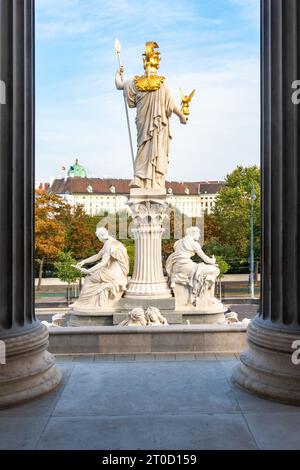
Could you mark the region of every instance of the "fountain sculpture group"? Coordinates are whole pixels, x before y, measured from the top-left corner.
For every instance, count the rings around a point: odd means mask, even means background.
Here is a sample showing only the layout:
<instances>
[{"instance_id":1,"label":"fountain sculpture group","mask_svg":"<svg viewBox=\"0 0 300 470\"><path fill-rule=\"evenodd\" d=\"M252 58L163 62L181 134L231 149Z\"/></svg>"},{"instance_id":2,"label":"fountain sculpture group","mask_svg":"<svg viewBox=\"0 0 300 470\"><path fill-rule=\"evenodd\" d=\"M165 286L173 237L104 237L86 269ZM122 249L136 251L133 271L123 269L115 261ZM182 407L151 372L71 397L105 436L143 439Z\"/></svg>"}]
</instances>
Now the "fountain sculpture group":
<instances>
[{"instance_id":1,"label":"fountain sculpture group","mask_svg":"<svg viewBox=\"0 0 300 470\"><path fill-rule=\"evenodd\" d=\"M117 89L123 90L125 101L130 108L136 107L137 151L134 163L134 174L131 183L129 206L134 226L132 230L135 246L135 256L132 276L128 279L129 267L129 259L124 245L112 237L104 227L98 228L96 234L103 243L103 247L98 254L80 262L76 266L86 277L79 299L71 306L70 325L98 324L110 323L109 316L113 315L113 323L130 322L131 317L135 318L135 312L129 318L127 313L134 309L151 307L162 310L168 321L172 323L181 323L185 321L193 323L219 323L225 321L223 304L214 297L215 282L220 272L214 257L210 258L203 251L199 242L201 232L196 226L187 229L184 237L175 243L173 252L169 257L166 263L167 276L164 275L161 248L164 220L168 217L167 212L165 181L167 171L170 139L170 118L173 113L177 115L182 124L187 124L188 104L185 99L180 110L176 107L164 77L158 75L160 56L157 43L148 41L143 58L145 74L124 82L122 65L116 72L115 82ZM202 261L197 263L190 259L197 254ZM86 269L82 266L88 263L95 263L93 267Z\"/></svg>"}]
</instances>

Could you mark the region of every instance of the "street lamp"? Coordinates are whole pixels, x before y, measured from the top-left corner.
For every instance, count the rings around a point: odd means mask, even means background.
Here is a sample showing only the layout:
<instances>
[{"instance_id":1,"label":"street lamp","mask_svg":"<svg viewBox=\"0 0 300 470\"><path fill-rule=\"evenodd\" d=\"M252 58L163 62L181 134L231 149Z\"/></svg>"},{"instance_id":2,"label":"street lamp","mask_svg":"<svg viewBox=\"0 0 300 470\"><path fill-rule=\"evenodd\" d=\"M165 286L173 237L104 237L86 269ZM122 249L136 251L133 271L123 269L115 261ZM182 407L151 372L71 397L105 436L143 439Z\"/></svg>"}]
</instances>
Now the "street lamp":
<instances>
[{"instance_id":1,"label":"street lamp","mask_svg":"<svg viewBox=\"0 0 300 470\"><path fill-rule=\"evenodd\" d=\"M256 198L256 197L253 185L251 189L250 208L250 261L250 267L249 284L249 288L250 298L255 298L254 287L254 219L254 202Z\"/></svg>"}]
</instances>

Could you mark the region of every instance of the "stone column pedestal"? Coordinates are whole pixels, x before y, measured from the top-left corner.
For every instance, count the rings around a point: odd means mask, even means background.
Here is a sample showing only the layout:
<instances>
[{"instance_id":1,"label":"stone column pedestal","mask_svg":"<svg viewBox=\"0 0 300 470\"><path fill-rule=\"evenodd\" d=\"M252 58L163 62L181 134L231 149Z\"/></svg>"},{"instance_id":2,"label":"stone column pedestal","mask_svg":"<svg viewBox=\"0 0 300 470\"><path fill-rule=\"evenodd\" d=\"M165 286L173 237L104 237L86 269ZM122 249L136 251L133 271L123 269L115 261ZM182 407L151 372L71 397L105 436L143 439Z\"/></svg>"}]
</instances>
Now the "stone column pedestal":
<instances>
[{"instance_id":1,"label":"stone column pedestal","mask_svg":"<svg viewBox=\"0 0 300 470\"><path fill-rule=\"evenodd\" d=\"M53 356L46 351L48 344L48 331L35 317L33 306L34 287L33 256L34 232L33 228L34 216L33 204L34 178L34 0L0 0L0 81L2 85L2 95L0 105L0 280L0 344L1 348L0 373L0 407L14 404L33 398L50 390L60 382L61 374L55 367Z\"/></svg>"},{"instance_id":2,"label":"stone column pedestal","mask_svg":"<svg viewBox=\"0 0 300 470\"><path fill-rule=\"evenodd\" d=\"M292 404L300 405L300 365L297 360L300 356L295 350L298 346L294 342L300 339L300 210L299 200L300 186L300 166L299 159L300 137L299 129L300 117L300 105L293 100L296 80L300 80L300 34L300 2L296 0L262 0L262 183L262 277L261 290L262 294L261 313L252 322L248 328L248 339L249 349L241 355L241 363L234 372L233 379L241 386L264 397Z\"/></svg>"},{"instance_id":3,"label":"stone column pedestal","mask_svg":"<svg viewBox=\"0 0 300 470\"><path fill-rule=\"evenodd\" d=\"M135 246L135 261L133 274L125 294L125 298L162 299L172 297L171 291L168 286L166 278L164 277L162 265L162 248L161 248L163 229L163 221L167 217L166 190L159 190L132 189L130 193L130 199L129 204L132 215L134 227L132 230L134 236Z\"/></svg>"},{"instance_id":4,"label":"stone column pedestal","mask_svg":"<svg viewBox=\"0 0 300 470\"><path fill-rule=\"evenodd\" d=\"M263 320L259 315L250 324L247 331L248 346L248 350L240 355L240 359L241 363L234 372L233 379L236 383L252 392L267 398L289 404L300 405L300 364L293 363L292 359L292 355L295 351L292 347L293 342L300 339L300 333L293 330L277 328ZM300 358L300 354L296 354L296 357Z\"/></svg>"},{"instance_id":5,"label":"stone column pedestal","mask_svg":"<svg viewBox=\"0 0 300 470\"><path fill-rule=\"evenodd\" d=\"M39 322L36 327L25 333L5 338L2 334L1 339L5 345L6 364L0 365L0 407L11 406L37 397L50 391L58 385L61 379L61 375L60 371L56 369L54 357L47 351L49 334L47 328Z\"/></svg>"}]
</instances>

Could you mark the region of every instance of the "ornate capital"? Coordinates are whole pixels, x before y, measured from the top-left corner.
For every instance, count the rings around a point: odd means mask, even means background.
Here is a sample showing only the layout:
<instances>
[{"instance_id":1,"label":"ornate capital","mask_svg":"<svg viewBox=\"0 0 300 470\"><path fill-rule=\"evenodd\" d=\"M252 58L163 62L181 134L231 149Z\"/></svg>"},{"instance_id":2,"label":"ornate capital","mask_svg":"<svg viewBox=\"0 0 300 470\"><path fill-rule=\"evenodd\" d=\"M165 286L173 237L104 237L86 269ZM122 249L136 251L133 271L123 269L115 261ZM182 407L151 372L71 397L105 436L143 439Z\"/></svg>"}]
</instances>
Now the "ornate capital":
<instances>
[{"instance_id":1,"label":"ornate capital","mask_svg":"<svg viewBox=\"0 0 300 470\"><path fill-rule=\"evenodd\" d=\"M130 208L133 219L135 225L142 225L146 224L150 226L152 225L157 226L162 226L164 220L169 217L167 213L168 205L165 203L159 203L148 200L149 201L133 202L129 203Z\"/></svg>"}]
</instances>

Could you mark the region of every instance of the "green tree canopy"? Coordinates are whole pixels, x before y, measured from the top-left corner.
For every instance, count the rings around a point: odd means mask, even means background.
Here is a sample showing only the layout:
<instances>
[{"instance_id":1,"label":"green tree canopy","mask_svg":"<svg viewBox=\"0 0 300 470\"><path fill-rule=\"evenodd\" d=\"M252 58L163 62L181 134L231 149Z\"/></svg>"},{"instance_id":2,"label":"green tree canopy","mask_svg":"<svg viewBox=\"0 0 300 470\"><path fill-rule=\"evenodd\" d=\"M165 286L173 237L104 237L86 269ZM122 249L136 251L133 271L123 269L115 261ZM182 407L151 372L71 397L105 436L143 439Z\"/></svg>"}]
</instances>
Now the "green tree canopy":
<instances>
[{"instance_id":1,"label":"green tree canopy","mask_svg":"<svg viewBox=\"0 0 300 470\"><path fill-rule=\"evenodd\" d=\"M225 185L220 191L217 197L214 212L210 217L209 223L210 230L213 226L213 232L210 239L205 239L205 247L211 243L225 247L228 254L233 255L241 260L248 258L249 253L251 193L253 188L255 194L254 209L254 235L255 253L258 258L260 251L260 169L257 165L248 167L238 166L232 173L228 174L225 180ZM218 254L227 258L220 250Z\"/></svg>"},{"instance_id":2,"label":"green tree canopy","mask_svg":"<svg viewBox=\"0 0 300 470\"><path fill-rule=\"evenodd\" d=\"M55 269L56 267L58 277L61 281L66 282L69 284L76 282L82 276L81 272L77 269L73 267L76 263L76 260L72 256L71 252L60 252L58 256L58 261L54 262Z\"/></svg>"}]
</instances>

